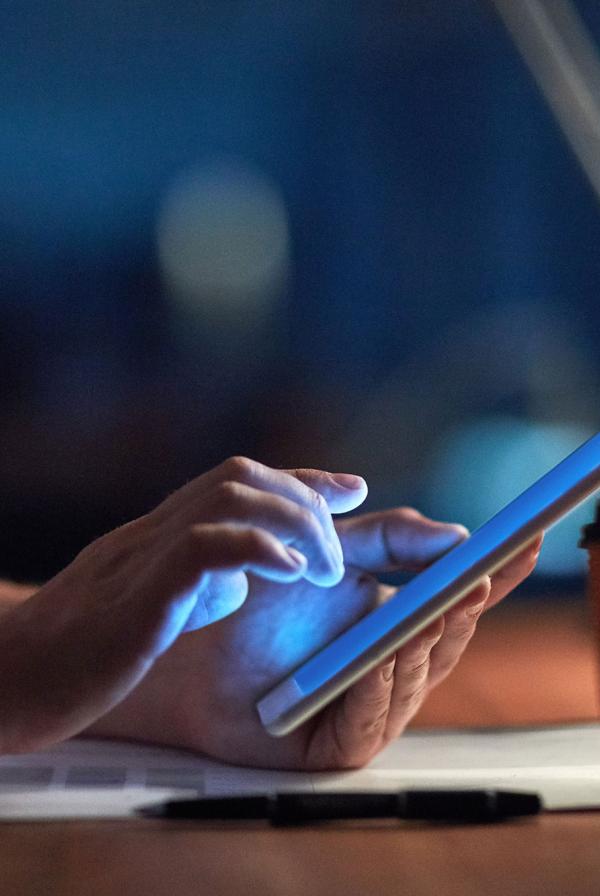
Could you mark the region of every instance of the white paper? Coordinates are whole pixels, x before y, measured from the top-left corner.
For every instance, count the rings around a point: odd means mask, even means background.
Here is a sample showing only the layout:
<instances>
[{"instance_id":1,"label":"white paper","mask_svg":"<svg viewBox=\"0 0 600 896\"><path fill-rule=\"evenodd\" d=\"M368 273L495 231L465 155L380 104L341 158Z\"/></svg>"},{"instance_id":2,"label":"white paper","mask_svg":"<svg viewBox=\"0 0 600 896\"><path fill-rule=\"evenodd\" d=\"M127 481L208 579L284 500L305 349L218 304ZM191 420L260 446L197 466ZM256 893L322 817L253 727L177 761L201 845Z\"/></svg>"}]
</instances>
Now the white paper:
<instances>
[{"instance_id":1,"label":"white paper","mask_svg":"<svg viewBox=\"0 0 600 896\"><path fill-rule=\"evenodd\" d=\"M132 743L103 740L75 739L36 754L0 757L0 820L127 817L137 807L179 796L201 795L256 794L288 790L392 790L402 788L475 788L488 787L532 791L539 793L548 809L600 807L600 724L588 724L553 728L409 732L389 746L364 770L336 773L275 772L224 765L194 753Z\"/></svg>"}]
</instances>

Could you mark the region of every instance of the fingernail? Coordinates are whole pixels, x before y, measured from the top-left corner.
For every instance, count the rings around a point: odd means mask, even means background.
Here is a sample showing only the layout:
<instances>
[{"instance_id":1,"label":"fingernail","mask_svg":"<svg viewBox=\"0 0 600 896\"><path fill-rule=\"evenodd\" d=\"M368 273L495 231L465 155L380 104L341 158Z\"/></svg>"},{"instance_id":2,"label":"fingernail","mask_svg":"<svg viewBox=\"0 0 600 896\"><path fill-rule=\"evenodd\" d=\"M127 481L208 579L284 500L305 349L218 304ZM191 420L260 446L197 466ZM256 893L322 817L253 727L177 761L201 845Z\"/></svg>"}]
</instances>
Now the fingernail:
<instances>
[{"instance_id":1,"label":"fingernail","mask_svg":"<svg viewBox=\"0 0 600 896\"><path fill-rule=\"evenodd\" d=\"M288 561L290 566L295 569L306 567L308 562L306 556L299 551L292 547L287 547L285 549Z\"/></svg>"},{"instance_id":2,"label":"fingernail","mask_svg":"<svg viewBox=\"0 0 600 896\"><path fill-rule=\"evenodd\" d=\"M336 485L346 489L356 490L366 488L366 481L361 477L356 475L344 473L330 473L329 475Z\"/></svg>"},{"instance_id":3,"label":"fingernail","mask_svg":"<svg viewBox=\"0 0 600 896\"><path fill-rule=\"evenodd\" d=\"M437 534L438 544L440 540L444 546L448 548L455 546L467 538L470 534L468 529L460 524L448 523L439 523L437 526ZM432 533L434 535L435 528Z\"/></svg>"},{"instance_id":4,"label":"fingernail","mask_svg":"<svg viewBox=\"0 0 600 896\"><path fill-rule=\"evenodd\" d=\"M452 523L443 524L449 535L452 534L456 540L462 540L466 538L470 535L469 529L462 524Z\"/></svg>"}]
</instances>

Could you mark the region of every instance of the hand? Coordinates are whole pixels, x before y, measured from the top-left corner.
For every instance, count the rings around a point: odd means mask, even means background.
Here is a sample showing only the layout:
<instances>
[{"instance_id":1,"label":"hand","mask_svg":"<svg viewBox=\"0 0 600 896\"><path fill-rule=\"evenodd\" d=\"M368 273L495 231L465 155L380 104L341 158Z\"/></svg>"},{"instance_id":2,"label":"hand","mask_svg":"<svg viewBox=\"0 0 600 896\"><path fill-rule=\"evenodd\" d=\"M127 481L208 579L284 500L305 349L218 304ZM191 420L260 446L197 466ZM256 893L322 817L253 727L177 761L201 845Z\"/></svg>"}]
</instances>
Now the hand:
<instances>
[{"instance_id":1,"label":"hand","mask_svg":"<svg viewBox=\"0 0 600 896\"><path fill-rule=\"evenodd\" d=\"M421 569L466 535L462 527L436 523L407 508L359 516L336 524L348 568L341 583L326 590L303 579L285 586L252 576L249 598L237 613L203 630L184 636L160 659L139 687L116 709L90 729L96 733L149 740L194 749L236 764L305 769L351 768L361 766L402 732L431 689L447 675L460 657L472 635L482 610L504 598L534 567L541 538L494 576L494 582L484 581L468 597L293 734L275 740L261 728L254 701L316 649L395 591L380 585L371 573L394 569Z\"/></svg>"},{"instance_id":2,"label":"hand","mask_svg":"<svg viewBox=\"0 0 600 896\"><path fill-rule=\"evenodd\" d=\"M151 513L93 542L62 572L30 598L5 612L0 623L0 752L34 749L75 734L124 699L184 631L191 631L219 619L238 608L246 598L250 580L262 586L303 581L318 589L336 584L343 577L342 551L330 511L353 509L365 498L366 486L360 478L311 470L276 471L242 458L233 458L176 492Z\"/></svg>"}]
</instances>

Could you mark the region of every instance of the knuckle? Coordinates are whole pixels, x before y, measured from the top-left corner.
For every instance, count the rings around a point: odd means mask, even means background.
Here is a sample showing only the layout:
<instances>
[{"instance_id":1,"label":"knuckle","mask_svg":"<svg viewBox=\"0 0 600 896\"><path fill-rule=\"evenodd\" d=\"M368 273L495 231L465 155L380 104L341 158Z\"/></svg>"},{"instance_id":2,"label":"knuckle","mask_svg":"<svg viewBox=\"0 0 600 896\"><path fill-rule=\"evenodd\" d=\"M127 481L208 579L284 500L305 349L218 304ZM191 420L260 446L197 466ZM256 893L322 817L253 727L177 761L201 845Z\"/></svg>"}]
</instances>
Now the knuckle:
<instances>
[{"instance_id":1,"label":"knuckle","mask_svg":"<svg viewBox=\"0 0 600 896\"><path fill-rule=\"evenodd\" d=\"M227 479L235 480L241 482L245 482L251 479L256 470L257 466L256 462L242 455L236 455L229 458L223 463L222 468L224 474Z\"/></svg>"},{"instance_id":2,"label":"knuckle","mask_svg":"<svg viewBox=\"0 0 600 896\"><path fill-rule=\"evenodd\" d=\"M375 733L385 726L390 711L391 688L387 687L375 694L368 697L361 695L360 699L354 705L354 710L352 726L359 735L363 736ZM360 707L360 711L356 714L357 707Z\"/></svg>"},{"instance_id":3,"label":"knuckle","mask_svg":"<svg viewBox=\"0 0 600 896\"><path fill-rule=\"evenodd\" d=\"M430 661L429 652L425 657L410 664L402 670L402 680L419 681L426 678L429 670Z\"/></svg>"},{"instance_id":4,"label":"knuckle","mask_svg":"<svg viewBox=\"0 0 600 896\"><path fill-rule=\"evenodd\" d=\"M193 549L206 538L206 527L201 524L195 524L186 528L178 540L180 545L185 549Z\"/></svg>"},{"instance_id":5,"label":"knuckle","mask_svg":"<svg viewBox=\"0 0 600 896\"><path fill-rule=\"evenodd\" d=\"M315 538L319 536L320 532L320 526L315 516L311 510L299 506L295 512L295 521L297 526L307 538Z\"/></svg>"},{"instance_id":6,"label":"knuckle","mask_svg":"<svg viewBox=\"0 0 600 896\"><path fill-rule=\"evenodd\" d=\"M256 528L252 528L245 531L244 538L245 547L248 553L253 556L263 556L271 552L272 545L272 541L270 537L266 532Z\"/></svg>"},{"instance_id":7,"label":"knuckle","mask_svg":"<svg viewBox=\"0 0 600 896\"><path fill-rule=\"evenodd\" d=\"M388 711L390 698L391 688L387 687L384 690L364 701L364 706L371 718L380 716Z\"/></svg>"},{"instance_id":8,"label":"knuckle","mask_svg":"<svg viewBox=\"0 0 600 896\"><path fill-rule=\"evenodd\" d=\"M422 703L427 693L427 685L425 680L413 688L409 688L402 692L397 701L397 706L402 710L403 714L408 714L414 712Z\"/></svg>"},{"instance_id":9,"label":"knuckle","mask_svg":"<svg viewBox=\"0 0 600 896\"><path fill-rule=\"evenodd\" d=\"M378 707L374 707L376 715L366 722L365 722L362 729L362 733L366 735L371 735L379 731L385 727L389 713L389 700L386 700L385 705Z\"/></svg>"},{"instance_id":10,"label":"knuckle","mask_svg":"<svg viewBox=\"0 0 600 896\"><path fill-rule=\"evenodd\" d=\"M309 489L309 500L311 509L316 515L321 516L327 515L329 512L328 504L323 495L313 489Z\"/></svg>"},{"instance_id":11,"label":"knuckle","mask_svg":"<svg viewBox=\"0 0 600 896\"><path fill-rule=\"evenodd\" d=\"M470 640L474 633L476 625L477 616L470 616L468 621L461 621L453 625L452 630L447 632L452 641L456 641L461 643Z\"/></svg>"},{"instance_id":12,"label":"knuckle","mask_svg":"<svg viewBox=\"0 0 600 896\"><path fill-rule=\"evenodd\" d=\"M428 626L424 633L423 640L423 645L425 649L431 650L439 641L443 635L445 628L445 621L444 616L440 617Z\"/></svg>"},{"instance_id":13,"label":"knuckle","mask_svg":"<svg viewBox=\"0 0 600 896\"><path fill-rule=\"evenodd\" d=\"M216 506L226 508L235 503L239 503L242 493L242 487L239 482L228 479L221 482L215 487L214 498Z\"/></svg>"}]
</instances>

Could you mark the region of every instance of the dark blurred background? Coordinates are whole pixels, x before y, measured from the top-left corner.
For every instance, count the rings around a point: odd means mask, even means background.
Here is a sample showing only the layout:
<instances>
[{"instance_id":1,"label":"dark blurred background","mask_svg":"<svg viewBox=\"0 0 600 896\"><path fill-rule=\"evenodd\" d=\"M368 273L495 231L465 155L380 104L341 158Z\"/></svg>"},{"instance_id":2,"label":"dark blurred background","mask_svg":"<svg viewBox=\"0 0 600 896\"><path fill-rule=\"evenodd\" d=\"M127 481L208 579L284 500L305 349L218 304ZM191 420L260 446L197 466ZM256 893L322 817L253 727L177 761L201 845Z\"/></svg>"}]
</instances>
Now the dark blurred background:
<instances>
[{"instance_id":1,"label":"dark blurred background","mask_svg":"<svg viewBox=\"0 0 600 896\"><path fill-rule=\"evenodd\" d=\"M370 483L369 507L413 504L432 515L477 525L600 426L598 333L600 328L600 215L596 198L492 6L475 0L223 2L136 0L124 4L63 0L51 4L22 1L2 8L0 71L0 572L27 580L48 578L93 537L148 509L171 490L235 452L278 466L316 466L362 473ZM550 533L539 572L551 582L581 576L584 560L576 545L579 526L591 516L589 504ZM600 38L600 3L581 0L576 5L594 37Z\"/></svg>"}]
</instances>

